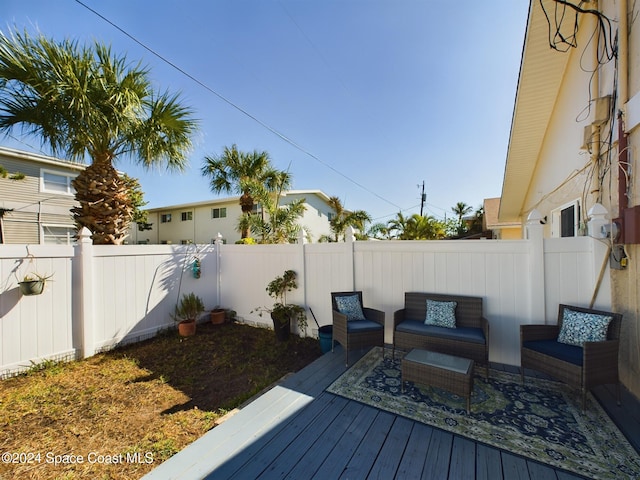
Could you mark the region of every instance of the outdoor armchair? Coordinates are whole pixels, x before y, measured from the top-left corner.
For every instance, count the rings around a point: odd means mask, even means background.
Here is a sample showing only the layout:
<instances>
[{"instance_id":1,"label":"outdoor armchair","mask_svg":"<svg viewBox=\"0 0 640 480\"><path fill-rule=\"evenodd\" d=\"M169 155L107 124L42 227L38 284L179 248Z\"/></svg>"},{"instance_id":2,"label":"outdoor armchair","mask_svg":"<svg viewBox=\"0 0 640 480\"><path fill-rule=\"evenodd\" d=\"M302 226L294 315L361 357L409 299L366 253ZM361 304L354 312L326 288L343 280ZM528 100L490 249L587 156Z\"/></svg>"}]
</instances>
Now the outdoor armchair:
<instances>
[{"instance_id":1,"label":"outdoor armchair","mask_svg":"<svg viewBox=\"0 0 640 480\"><path fill-rule=\"evenodd\" d=\"M581 390L583 412L586 407L586 392L593 387L602 384L616 384L618 404L620 404L620 389L618 367L619 340L622 314L560 304L557 325L520 325L521 347L521 377L524 384L524 369L527 368L539 371ZM594 331L598 322L602 323L601 338L594 342L596 336L589 331ZM604 327L607 318L611 319Z\"/></svg>"},{"instance_id":2,"label":"outdoor armchair","mask_svg":"<svg viewBox=\"0 0 640 480\"><path fill-rule=\"evenodd\" d=\"M385 312L363 306L362 291L353 291L351 292L331 292L333 316L333 333L332 352L334 341L340 342L345 351L345 364L349 365L348 356L349 350L359 349L368 346L384 346Z\"/></svg>"}]
</instances>

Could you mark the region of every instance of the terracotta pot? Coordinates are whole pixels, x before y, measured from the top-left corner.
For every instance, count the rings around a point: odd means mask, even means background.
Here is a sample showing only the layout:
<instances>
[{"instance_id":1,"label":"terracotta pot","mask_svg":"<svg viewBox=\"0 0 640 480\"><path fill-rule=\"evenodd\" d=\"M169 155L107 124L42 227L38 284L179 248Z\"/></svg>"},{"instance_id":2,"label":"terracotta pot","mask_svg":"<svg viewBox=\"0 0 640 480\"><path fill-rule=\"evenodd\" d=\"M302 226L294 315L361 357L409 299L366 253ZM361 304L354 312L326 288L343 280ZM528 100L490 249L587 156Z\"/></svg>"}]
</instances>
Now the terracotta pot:
<instances>
[{"instance_id":1,"label":"terracotta pot","mask_svg":"<svg viewBox=\"0 0 640 480\"><path fill-rule=\"evenodd\" d=\"M216 325L224 323L225 319L225 310L223 309L215 309L210 312L211 319L211 323Z\"/></svg>"},{"instance_id":2,"label":"terracotta pot","mask_svg":"<svg viewBox=\"0 0 640 480\"><path fill-rule=\"evenodd\" d=\"M188 320L186 321L182 321L178 323L178 331L181 336L186 337L195 335L196 331L196 322L192 320Z\"/></svg>"}]
</instances>

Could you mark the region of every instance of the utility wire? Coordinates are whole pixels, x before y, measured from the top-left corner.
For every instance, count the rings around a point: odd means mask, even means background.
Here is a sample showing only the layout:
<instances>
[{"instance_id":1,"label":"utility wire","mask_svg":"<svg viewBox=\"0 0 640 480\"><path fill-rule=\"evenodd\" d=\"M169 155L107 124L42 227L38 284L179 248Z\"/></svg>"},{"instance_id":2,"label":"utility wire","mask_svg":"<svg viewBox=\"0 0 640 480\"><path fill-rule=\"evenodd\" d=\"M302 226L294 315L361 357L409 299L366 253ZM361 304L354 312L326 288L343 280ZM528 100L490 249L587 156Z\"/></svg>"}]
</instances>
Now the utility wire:
<instances>
[{"instance_id":1,"label":"utility wire","mask_svg":"<svg viewBox=\"0 0 640 480\"><path fill-rule=\"evenodd\" d=\"M383 201L401 210L402 208L389 200L343 173L313 154L291 139L274 128L259 119L241 107L213 89L197 78L195 77L148 46L107 18L81 1L74 0L80 5L88 10L112 26L153 55L205 89L233 108L237 110L304 154L315 160L335 173Z\"/></svg>"}]
</instances>

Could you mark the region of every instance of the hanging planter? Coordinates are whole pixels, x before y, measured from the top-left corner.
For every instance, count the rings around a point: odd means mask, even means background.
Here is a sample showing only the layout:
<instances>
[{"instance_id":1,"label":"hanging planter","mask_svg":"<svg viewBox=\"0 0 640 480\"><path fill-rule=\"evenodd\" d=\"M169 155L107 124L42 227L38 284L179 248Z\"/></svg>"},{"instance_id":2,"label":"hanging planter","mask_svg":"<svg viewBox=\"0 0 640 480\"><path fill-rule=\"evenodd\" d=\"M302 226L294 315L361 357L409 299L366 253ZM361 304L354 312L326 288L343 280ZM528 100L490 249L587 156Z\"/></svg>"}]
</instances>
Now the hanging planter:
<instances>
[{"instance_id":1,"label":"hanging planter","mask_svg":"<svg viewBox=\"0 0 640 480\"><path fill-rule=\"evenodd\" d=\"M29 296L42 294L44 289L45 284L47 279L51 278L51 276L42 276L38 274L24 276L24 280L18 283L22 295Z\"/></svg>"},{"instance_id":2,"label":"hanging planter","mask_svg":"<svg viewBox=\"0 0 640 480\"><path fill-rule=\"evenodd\" d=\"M45 282L41 280L31 280L19 282L20 292L21 290L22 295L28 296L33 295L38 295L42 293L44 289Z\"/></svg>"}]
</instances>

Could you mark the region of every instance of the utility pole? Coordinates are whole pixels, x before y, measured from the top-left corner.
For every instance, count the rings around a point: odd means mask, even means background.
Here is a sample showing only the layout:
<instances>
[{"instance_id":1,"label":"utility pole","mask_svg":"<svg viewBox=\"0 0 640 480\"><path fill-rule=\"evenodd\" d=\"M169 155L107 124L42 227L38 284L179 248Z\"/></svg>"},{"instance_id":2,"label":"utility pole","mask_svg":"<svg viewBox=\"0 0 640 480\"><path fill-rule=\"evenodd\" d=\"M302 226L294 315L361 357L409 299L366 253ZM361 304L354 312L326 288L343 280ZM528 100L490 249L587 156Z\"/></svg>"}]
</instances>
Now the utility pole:
<instances>
[{"instance_id":1,"label":"utility pole","mask_svg":"<svg viewBox=\"0 0 640 480\"><path fill-rule=\"evenodd\" d=\"M424 179L422 183L421 203L420 212L420 216L423 216L423 212L424 206L426 199L425 188L425 184Z\"/></svg>"}]
</instances>

